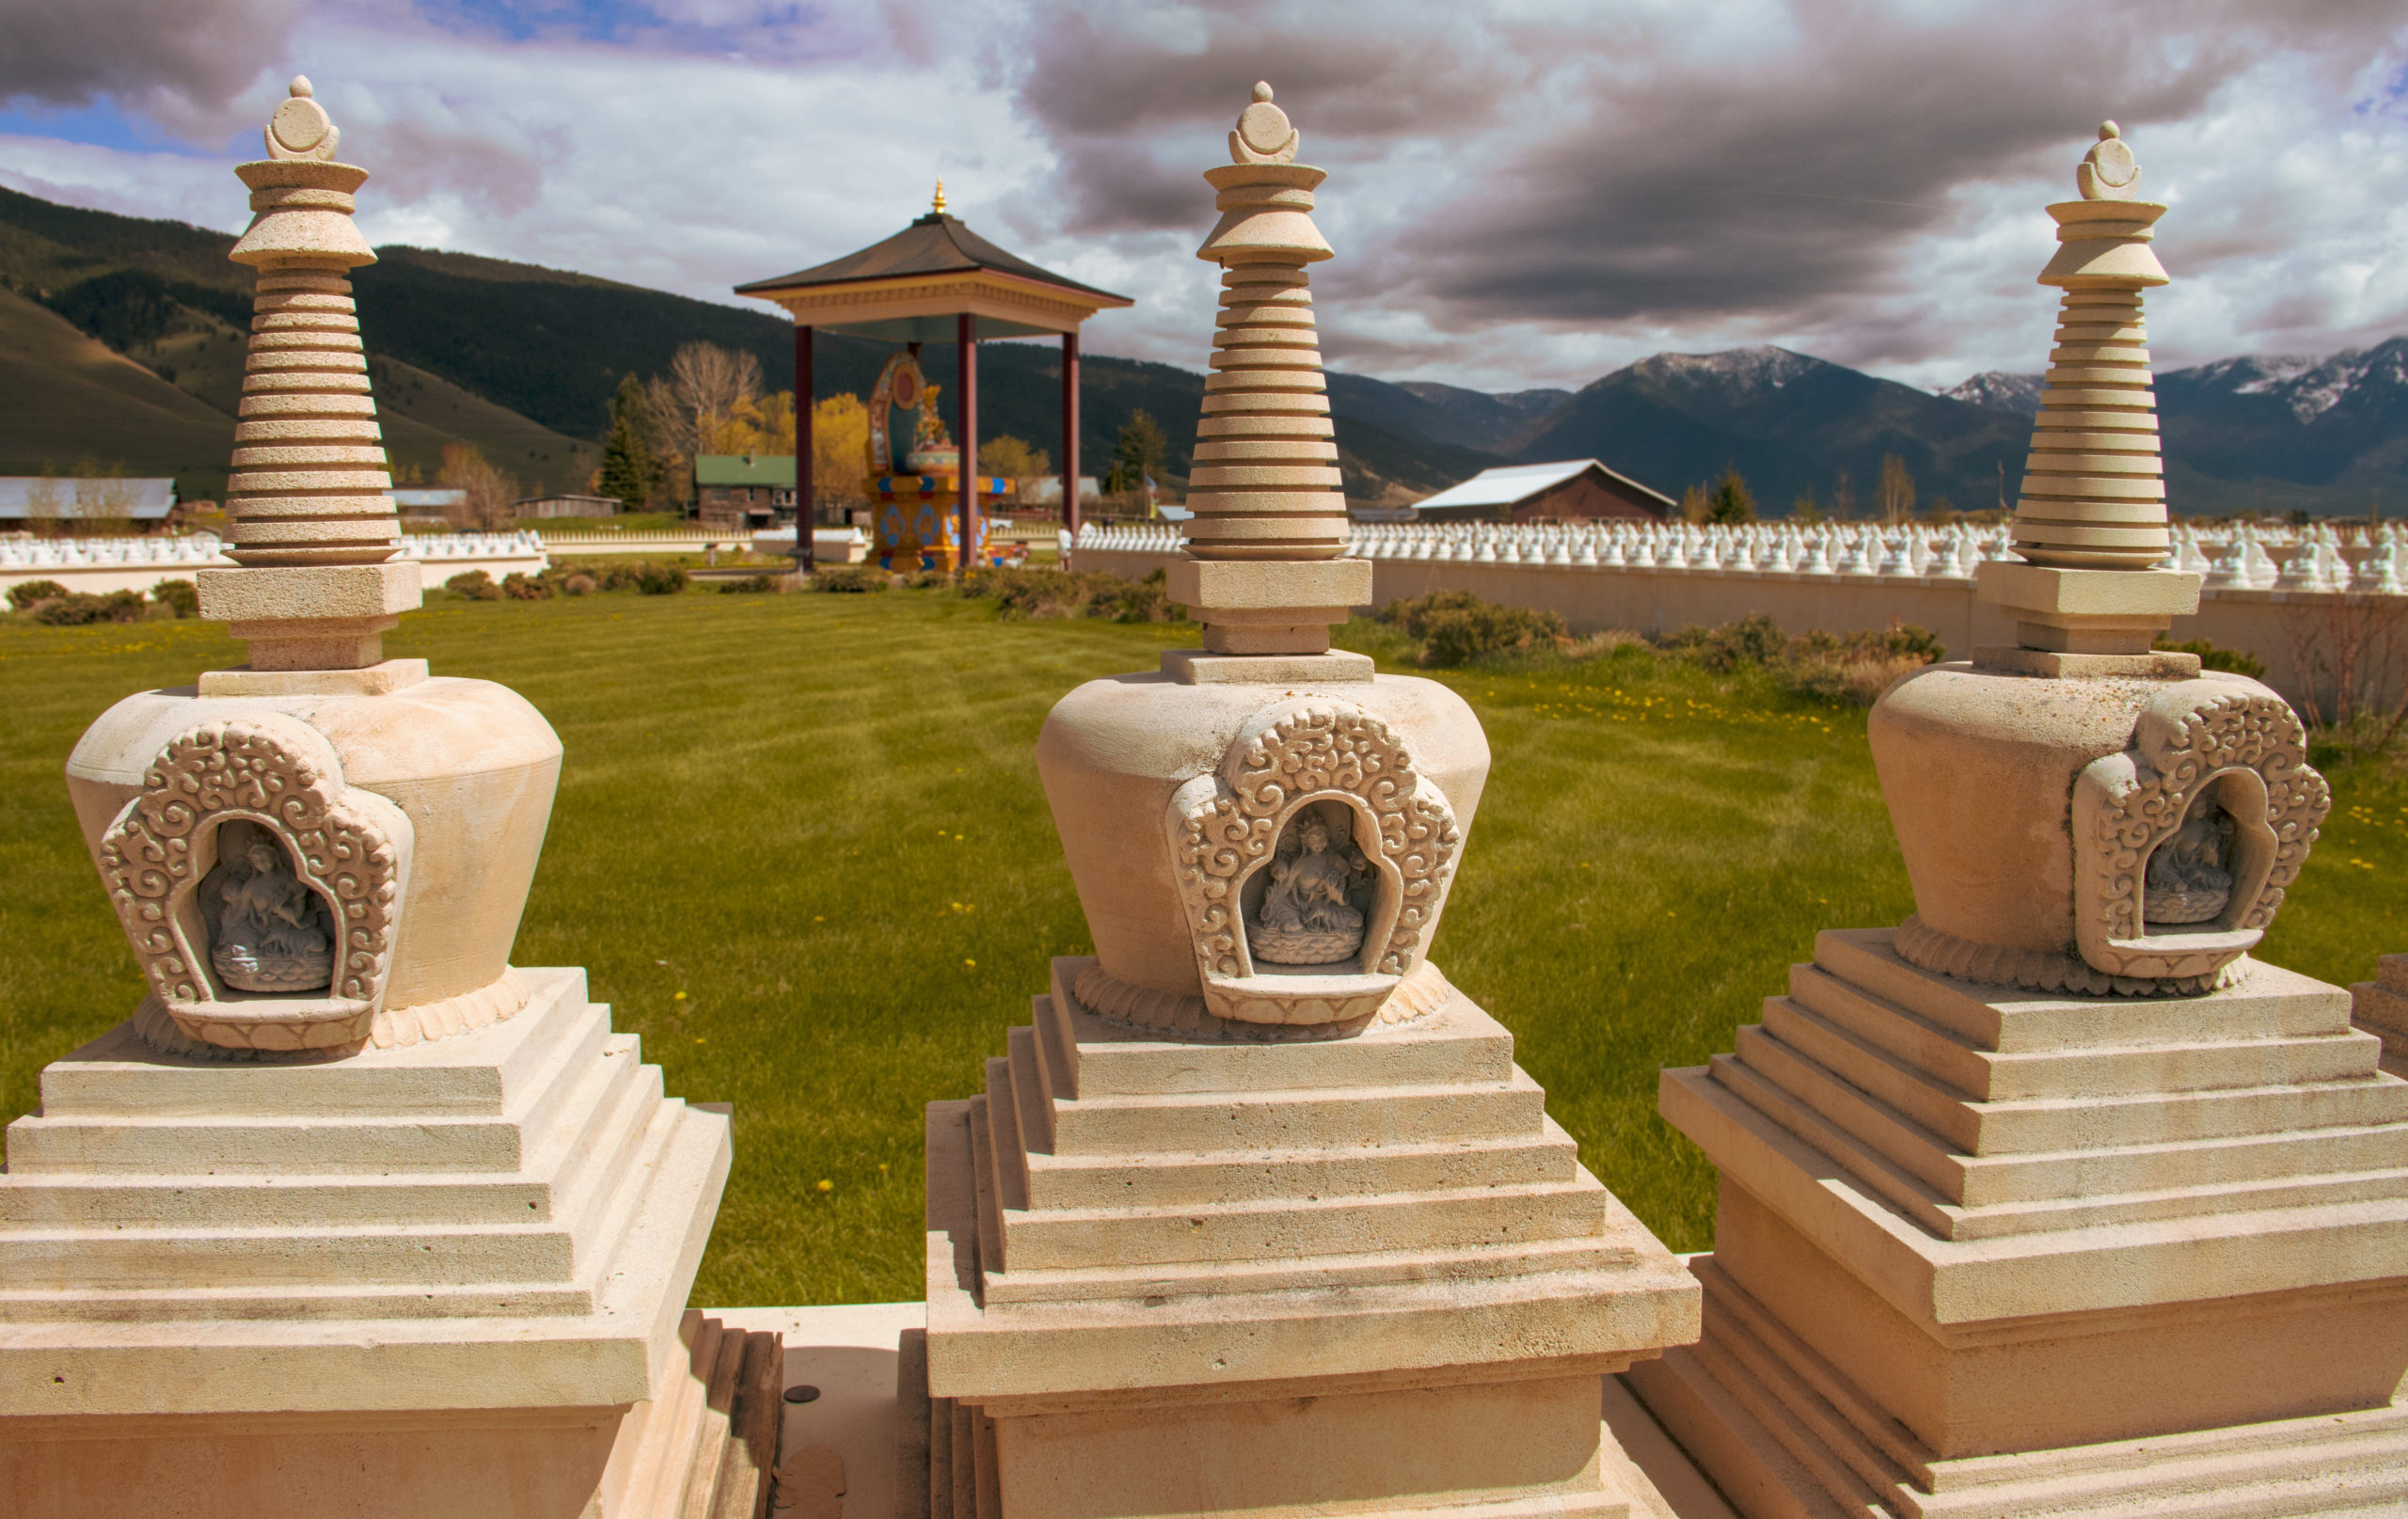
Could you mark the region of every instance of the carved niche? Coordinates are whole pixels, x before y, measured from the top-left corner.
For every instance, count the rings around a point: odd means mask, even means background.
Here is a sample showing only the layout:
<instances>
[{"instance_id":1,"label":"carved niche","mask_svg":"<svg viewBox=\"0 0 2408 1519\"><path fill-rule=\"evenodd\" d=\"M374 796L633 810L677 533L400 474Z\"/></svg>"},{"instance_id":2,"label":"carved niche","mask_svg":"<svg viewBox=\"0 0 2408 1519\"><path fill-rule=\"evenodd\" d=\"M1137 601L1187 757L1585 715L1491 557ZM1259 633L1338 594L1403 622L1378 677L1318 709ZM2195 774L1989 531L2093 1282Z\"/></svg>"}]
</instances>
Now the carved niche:
<instances>
[{"instance_id":1,"label":"carved niche","mask_svg":"<svg viewBox=\"0 0 2408 1519\"><path fill-rule=\"evenodd\" d=\"M1166 815L1180 897L1191 930L1208 1010L1222 1018L1259 1023L1312 1024L1357 1021L1378 1012L1418 968L1455 867L1461 837L1449 800L1433 782L1418 774L1402 740L1380 720L1348 704L1316 700L1284 702L1259 711L1242 727L1216 772L1191 780L1175 793Z\"/></svg>"},{"instance_id":2,"label":"carved niche","mask_svg":"<svg viewBox=\"0 0 2408 1519\"><path fill-rule=\"evenodd\" d=\"M2331 803L2328 783L2307 764L2304 728L2287 703L2256 683L2194 679L2167 688L2139 713L2131 747L2091 763L2076 780L2073 800L2077 941L2083 959L2101 973L2167 982L2169 990L2206 989L2261 940L2305 861Z\"/></svg>"},{"instance_id":3,"label":"carved niche","mask_svg":"<svg viewBox=\"0 0 2408 1519\"><path fill-rule=\"evenodd\" d=\"M170 741L149 766L142 789L120 812L100 842L101 874L155 998L184 1036L220 1049L265 1052L322 1050L363 1042L383 1002L415 835L410 820L391 800L345 783L339 758L324 736L293 717L256 713L193 726ZM312 959L313 932L324 935L324 973Z\"/></svg>"}]
</instances>

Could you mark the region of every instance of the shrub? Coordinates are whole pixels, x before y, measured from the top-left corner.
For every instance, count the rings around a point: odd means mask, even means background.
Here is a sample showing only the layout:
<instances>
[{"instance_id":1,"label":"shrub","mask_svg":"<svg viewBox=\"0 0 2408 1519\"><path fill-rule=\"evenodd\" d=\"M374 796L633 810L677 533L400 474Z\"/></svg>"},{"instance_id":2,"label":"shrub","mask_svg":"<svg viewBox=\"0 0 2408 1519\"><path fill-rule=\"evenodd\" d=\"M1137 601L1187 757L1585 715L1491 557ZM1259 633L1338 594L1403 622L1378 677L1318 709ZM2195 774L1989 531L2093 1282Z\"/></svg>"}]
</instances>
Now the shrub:
<instances>
[{"instance_id":1,"label":"shrub","mask_svg":"<svg viewBox=\"0 0 2408 1519\"><path fill-rule=\"evenodd\" d=\"M173 609L175 616L181 620L198 616L199 605L197 587L194 581L179 578L163 579L151 589L150 595L155 602Z\"/></svg>"},{"instance_id":2,"label":"shrub","mask_svg":"<svg viewBox=\"0 0 2408 1519\"><path fill-rule=\"evenodd\" d=\"M578 595L631 590L653 594L673 593L686 588L691 578L681 565L642 561L625 561L614 556L607 558L571 559L555 563L539 577L554 595ZM571 581L582 581L581 587L572 588Z\"/></svg>"},{"instance_id":3,"label":"shrub","mask_svg":"<svg viewBox=\"0 0 2408 1519\"><path fill-rule=\"evenodd\" d=\"M1569 641L1562 617L1552 610L1508 607L1487 601L1468 592L1447 591L1392 602L1378 615L1420 645L1419 662L1426 666L1453 667L1476 660L1557 649Z\"/></svg>"},{"instance_id":4,"label":"shrub","mask_svg":"<svg viewBox=\"0 0 2408 1519\"><path fill-rule=\"evenodd\" d=\"M811 578L812 589L822 593L864 593L886 591L891 583L887 572L873 564L838 566L817 571Z\"/></svg>"},{"instance_id":5,"label":"shrub","mask_svg":"<svg viewBox=\"0 0 2408 1519\"><path fill-rule=\"evenodd\" d=\"M478 569L457 573L445 581L444 590L465 598L478 600L500 599L502 592L485 570Z\"/></svg>"},{"instance_id":6,"label":"shrub","mask_svg":"<svg viewBox=\"0 0 2408 1519\"><path fill-rule=\"evenodd\" d=\"M128 590L99 595L76 593L40 602L32 609L36 620L47 625L66 626L142 621L145 610L144 597L138 593Z\"/></svg>"},{"instance_id":7,"label":"shrub","mask_svg":"<svg viewBox=\"0 0 2408 1519\"><path fill-rule=\"evenodd\" d=\"M1768 665L1787 651L1790 641L1775 620L1766 614L1757 613L1718 627L1706 628L1691 625L1664 641L1667 651L1690 657L1709 671L1727 672L1741 666Z\"/></svg>"},{"instance_id":8,"label":"shrub","mask_svg":"<svg viewBox=\"0 0 2408 1519\"><path fill-rule=\"evenodd\" d=\"M70 593L61 583L48 579L39 579L21 583L9 589L7 594L11 608L21 612L45 601L62 599Z\"/></svg>"},{"instance_id":9,"label":"shrub","mask_svg":"<svg viewBox=\"0 0 2408 1519\"><path fill-rule=\"evenodd\" d=\"M1636 653L1652 652L1642 634L1627 629L1608 629L1574 640L1564 650L1567 657L1576 660L1611 656L1628 648Z\"/></svg>"},{"instance_id":10,"label":"shrub","mask_svg":"<svg viewBox=\"0 0 2408 1519\"><path fill-rule=\"evenodd\" d=\"M1887 628L1842 633L1815 630L1790 638L1766 615L1757 614L1713 628L1687 627L1661 641L1665 652L1719 672L1758 667L1769 671L1783 688L1798 694L1870 706L1895 678L1940 658L1944 651L1936 632L1893 620Z\"/></svg>"},{"instance_id":11,"label":"shrub","mask_svg":"<svg viewBox=\"0 0 2408 1519\"><path fill-rule=\"evenodd\" d=\"M2199 657L2203 669L2236 673L2252 678L2262 678L2266 669L2264 662L2245 652L2218 646L2204 639L2178 641L2161 638L2152 645L2155 650L2194 654Z\"/></svg>"},{"instance_id":12,"label":"shrub","mask_svg":"<svg viewBox=\"0 0 2408 1519\"><path fill-rule=\"evenodd\" d=\"M1166 570L1157 569L1139 581L1124 583L1109 599L1109 615L1119 624L1186 621L1185 608L1170 598L1166 587Z\"/></svg>"},{"instance_id":13,"label":"shrub","mask_svg":"<svg viewBox=\"0 0 2408 1519\"><path fill-rule=\"evenodd\" d=\"M1812 658L1792 662L1783 672L1783 686L1798 693L1870 707L1895 679L1931 662L1919 656L1864 655L1837 659Z\"/></svg>"},{"instance_id":14,"label":"shrub","mask_svg":"<svg viewBox=\"0 0 2408 1519\"><path fill-rule=\"evenodd\" d=\"M1886 628L1837 634L1816 628L1789 641L1782 657L1774 663L1795 670L1813 665L1846 666L1861 663L1903 663L1909 667L1931 662L1942 657L1944 651L1937 633L1919 626L1902 624L1895 617Z\"/></svg>"},{"instance_id":15,"label":"shrub","mask_svg":"<svg viewBox=\"0 0 2408 1519\"><path fill-rule=\"evenodd\" d=\"M760 574L721 583L718 588L721 593L773 593L779 589L779 577L768 574Z\"/></svg>"},{"instance_id":16,"label":"shrub","mask_svg":"<svg viewBox=\"0 0 2408 1519\"><path fill-rule=\"evenodd\" d=\"M690 577L684 567L673 564L660 564L647 562L635 567L634 583L639 593L649 595L672 594L683 592L690 582Z\"/></svg>"},{"instance_id":17,"label":"shrub","mask_svg":"<svg viewBox=\"0 0 2408 1519\"><path fill-rule=\"evenodd\" d=\"M513 572L505 577L500 585L500 593L511 600L531 600L549 599L554 593L554 589L547 579L541 578L531 578L522 573Z\"/></svg>"},{"instance_id":18,"label":"shrub","mask_svg":"<svg viewBox=\"0 0 2408 1519\"><path fill-rule=\"evenodd\" d=\"M1002 617L1042 619L1101 618L1125 623L1182 621L1185 610L1168 598L1165 571L1158 570L1137 582L1101 571L1070 572L1053 567L997 566L974 570L961 580L960 591L965 597L993 599Z\"/></svg>"}]
</instances>

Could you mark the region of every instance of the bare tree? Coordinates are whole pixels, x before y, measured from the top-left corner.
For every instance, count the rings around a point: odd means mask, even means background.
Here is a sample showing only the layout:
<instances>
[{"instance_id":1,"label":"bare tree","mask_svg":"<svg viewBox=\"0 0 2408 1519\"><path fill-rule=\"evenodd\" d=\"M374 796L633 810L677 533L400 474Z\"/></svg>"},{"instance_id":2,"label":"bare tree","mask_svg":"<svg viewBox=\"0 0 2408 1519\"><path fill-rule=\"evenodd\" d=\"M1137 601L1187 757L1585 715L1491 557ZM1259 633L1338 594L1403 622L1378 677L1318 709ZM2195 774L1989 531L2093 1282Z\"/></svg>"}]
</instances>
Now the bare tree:
<instances>
[{"instance_id":1,"label":"bare tree","mask_svg":"<svg viewBox=\"0 0 2408 1519\"><path fill-rule=\"evenodd\" d=\"M104 475L94 472L75 481L74 497L78 531L93 536L121 536L133 531L135 489L122 478L121 470Z\"/></svg>"},{"instance_id":2,"label":"bare tree","mask_svg":"<svg viewBox=\"0 0 2408 1519\"><path fill-rule=\"evenodd\" d=\"M1917 494L1914 481L1904 460L1897 453L1885 454L1881 462L1877 487L1877 499L1885 523L1895 526L1904 523L1912 516Z\"/></svg>"},{"instance_id":3,"label":"bare tree","mask_svg":"<svg viewBox=\"0 0 2408 1519\"><path fill-rule=\"evenodd\" d=\"M28 530L38 537L51 537L59 533L63 513L61 494L57 479L46 469L44 474L29 482L24 514Z\"/></svg>"},{"instance_id":4,"label":"bare tree","mask_svg":"<svg viewBox=\"0 0 2408 1519\"><path fill-rule=\"evenodd\" d=\"M2387 752L2408 727L2408 598L2377 593L2343 592L2298 598L2283 609L2283 628L2302 715L2310 728L2345 746L2378 754Z\"/></svg>"},{"instance_id":5,"label":"bare tree","mask_svg":"<svg viewBox=\"0 0 2408 1519\"><path fill-rule=\"evenodd\" d=\"M493 531L508 529L515 520L517 482L488 462L472 444L449 444L444 446L438 483L446 488L461 491L464 497L449 513L455 527L467 531Z\"/></svg>"},{"instance_id":6,"label":"bare tree","mask_svg":"<svg viewBox=\"0 0 2408 1519\"><path fill-rule=\"evenodd\" d=\"M735 418L737 408L760 396L762 381L758 361L752 355L705 342L684 343L673 355L667 381L689 455L709 451L714 434Z\"/></svg>"},{"instance_id":7,"label":"bare tree","mask_svg":"<svg viewBox=\"0 0 2408 1519\"><path fill-rule=\"evenodd\" d=\"M645 419L654 435L647 439L667 494L681 504L690 500L692 461L701 454L720 451L719 439L737 419L737 411L760 396L762 381L758 361L752 355L700 341L684 344L673 354L668 375L652 377L645 385Z\"/></svg>"}]
</instances>

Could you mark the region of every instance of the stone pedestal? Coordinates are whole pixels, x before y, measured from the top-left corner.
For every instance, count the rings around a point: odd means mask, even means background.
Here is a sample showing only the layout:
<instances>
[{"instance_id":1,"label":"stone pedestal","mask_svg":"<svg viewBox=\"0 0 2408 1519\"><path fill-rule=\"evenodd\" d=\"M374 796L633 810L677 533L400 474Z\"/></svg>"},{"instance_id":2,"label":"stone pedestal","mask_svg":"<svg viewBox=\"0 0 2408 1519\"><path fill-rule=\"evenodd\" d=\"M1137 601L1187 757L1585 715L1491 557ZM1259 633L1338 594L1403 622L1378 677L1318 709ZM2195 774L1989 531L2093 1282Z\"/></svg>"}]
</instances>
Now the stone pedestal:
<instances>
[{"instance_id":1,"label":"stone pedestal","mask_svg":"<svg viewBox=\"0 0 2408 1519\"><path fill-rule=\"evenodd\" d=\"M1629 1375L1636 1391L1745 1514L1760 1515L2388 1511L2408 1501L2408 1411L2393 1401L2408 1365L2408 1084L2377 1069L2377 1040L2352 1028L2346 992L2258 962L2224 989L2183 999L2074 996L1980 986L1909 965L1883 930L1828 933L1730 1056L1663 1076L1661 1110L1722 1173L1715 1253L1691 1263L1707 1294L1703 1341Z\"/></svg>"},{"instance_id":2,"label":"stone pedestal","mask_svg":"<svg viewBox=\"0 0 2408 1519\"><path fill-rule=\"evenodd\" d=\"M1064 959L977 1099L930 1109L927 1384L947 1438L931 1481L970 1494L990 1493L1009 1517L1354 1510L1624 1514L1628 1499L1602 1462L1597 1377L1693 1337L1696 1299L1678 1264L1577 1162L1575 1143L1544 1115L1544 1093L1513 1063L1511 1036L1468 999L1428 973L1435 1010L1339 1038L1288 1042L1159 1034L1101 1018L1077 993L1093 960Z\"/></svg>"},{"instance_id":3,"label":"stone pedestal","mask_svg":"<svg viewBox=\"0 0 2408 1519\"><path fill-rule=\"evenodd\" d=\"M231 255L261 270L230 496L235 569L204 577L202 608L252 644L251 665L125 698L94 722L67 762L67 783L94 863L150 991L128 1021L43 1071L40 1112L10 1124L0 1187L0 1490L12 1519L119 1514L694 1519L761 1493L774 1441L775 1336L730 1335L684 1308L730 1163L728 1120L672 1100L574 970L516 970L508 961L549 817L562 746L534 707L499 685L430 676L424 660L381 659L380 634L418 601L417 568L393 561L399 531L344 270L374 260L349 219L365 170L330 162L340 134L299 78L266 127L267 160L240 167L258 215Z\"/></svg>"},{"instance_id":4,"label":"stone pedestal","mask_svg":"<svg viewBox=\"0 0 2408 1519\"><path fill-rule=\"evenodd\" d=\"M309 1511L398 1515L671 1514L683 1493L705 1391L682 1312L730 1161L727 1119L662 1097L660 1073L587 997L580 971L523 970L527 1006L502 1022L439 1040L309 1062L271 1065L156 1051L125 1023L44 1070L41 1112L11 1124L0 1193L0 1486L27 1519L116 1511L238 1516Z\"/></svg>"},{"instance_id":5,"label":"stone pedestal","mask_svg":"<svg viewBox=\"0 0 2408 1519\"><path fill-rule=\"evenodd\" d=\"M1165 654L1160 671L1087 682L1057 704L1038 742L1038 764L1097 954L1054 962L1053 983L974 1100L928 1110L927 1513L967 1519L1305 1513L1625 1514L1642 1486L1603 1434L1600 1377L1695 1336L1697 1288L1578 1161L1497 1022L1450 985L1429 957L1490 767L1484 735L1464 700L1437 682L1375 674L1369 657L1330 651L1327 628L1367 593L1368 566L1341 558L1345 521L1303 266L1330 253L1307 215L1322 171L1293 163L1299 136L1262 83L1229 137L1233 164L1209 171L1223 215L1202 255L1224 265L1224 302L1199 435L1189 545L1170 586L1206 623L1204 648Z\"/></svg>"}]
</instances>

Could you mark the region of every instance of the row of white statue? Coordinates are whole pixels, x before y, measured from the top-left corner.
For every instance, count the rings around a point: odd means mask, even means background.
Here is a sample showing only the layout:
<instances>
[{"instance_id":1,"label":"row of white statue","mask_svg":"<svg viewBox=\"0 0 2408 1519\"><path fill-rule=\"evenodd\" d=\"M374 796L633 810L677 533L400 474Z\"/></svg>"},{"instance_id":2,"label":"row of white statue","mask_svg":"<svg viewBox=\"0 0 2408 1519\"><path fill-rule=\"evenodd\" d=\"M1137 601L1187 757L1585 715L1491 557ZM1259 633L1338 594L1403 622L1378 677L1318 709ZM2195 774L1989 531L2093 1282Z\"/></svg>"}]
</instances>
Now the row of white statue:
<instances>
[{"instance_id":1,"label":"row of white statue","mask_svg":"<svg viewBox=\"0 0 2408 1519\"><path fill-rule=\"evenodd\" d=\"M1970 579L1981 562L2015 560L2008 525L1886 526L1870 523L1705 525L1589 521L1559 524L1355 524L1347 553L1361 558L1608 569L1671 569L1746 574L1849 575ZM2336 528L2245 525L2177 527L2170 568L2202 574L2210 589L2345 591L2408 593L2408 537L2387 523L2345 542ZM1179 525L1083 525L1075 548L1101 552L1175 554L1184 544Z\"/></svg>"},{"instance_id":2,"label":"row of white statue","mask_svg":"<svg viewBox=\"0 0 2408 1519\"><path fill-rule=\"evenodd\" d=\"M205 531L169 536L124 536L0 539L0 571L46 567L172 565L225 565L230 563L216 534ZM427 561L511 557L544 553L545 541L533 532L409 534L402 540L400 558Z\"/></svg>"}]
</instances>

